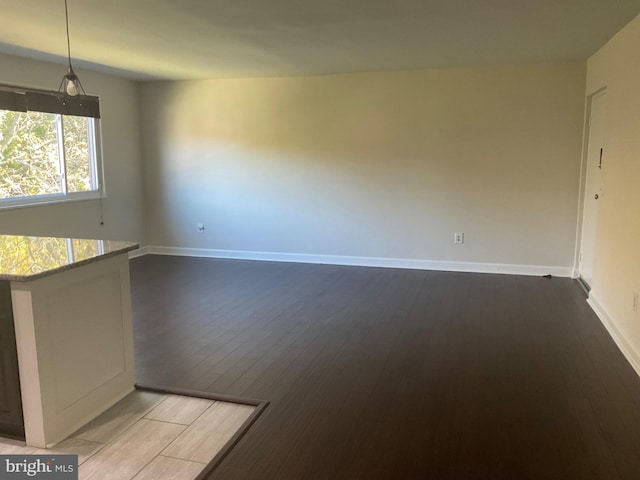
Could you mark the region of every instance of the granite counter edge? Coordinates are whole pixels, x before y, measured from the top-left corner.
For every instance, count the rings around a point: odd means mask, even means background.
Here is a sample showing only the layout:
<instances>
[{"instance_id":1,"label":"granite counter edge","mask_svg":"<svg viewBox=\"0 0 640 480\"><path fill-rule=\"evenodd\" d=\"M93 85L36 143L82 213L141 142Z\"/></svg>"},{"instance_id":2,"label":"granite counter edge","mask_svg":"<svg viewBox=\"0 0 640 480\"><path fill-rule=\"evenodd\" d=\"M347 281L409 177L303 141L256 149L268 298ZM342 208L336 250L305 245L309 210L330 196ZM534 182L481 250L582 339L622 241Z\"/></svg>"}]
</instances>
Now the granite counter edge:
<instances>
[{"instance_id":1,"label":"granite counter edge","mask_svg":"<svg viewBox=\"0 0 640 480\"><path fill-rule=\"evenodd\" d=\"M103 254L82 260L48 270L24 275L4 274L0 273L0 281L21 282L27 282L36 280L68 270L76 268L122 254L140 248L140 244L134 244Z\"/></svg>"}]
</instances>

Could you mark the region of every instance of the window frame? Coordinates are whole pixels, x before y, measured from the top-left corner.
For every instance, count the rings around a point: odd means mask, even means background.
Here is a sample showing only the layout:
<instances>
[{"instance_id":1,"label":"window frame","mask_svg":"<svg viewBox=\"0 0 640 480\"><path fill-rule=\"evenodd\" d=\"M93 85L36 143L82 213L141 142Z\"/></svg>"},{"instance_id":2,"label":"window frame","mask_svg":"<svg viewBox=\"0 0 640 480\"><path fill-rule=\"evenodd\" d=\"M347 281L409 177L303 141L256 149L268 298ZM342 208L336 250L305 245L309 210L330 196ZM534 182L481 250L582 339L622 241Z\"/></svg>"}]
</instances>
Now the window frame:
<instances>
[{"instance_id":1,"label":"window frame","mask_svg":"<svg viewBox=\"0 0 640 480\"><path fill-rule=\"evenodd\" d=\"M93 128L88 128L88 141L89 167L91 180L97 186L96 190L80 192L68 192L67 185L66 156L64 152L64 142L62 114L57 114L56 120L59 137L58 147L60 152L60 165L64 170L61 174L61 192L57 193L7 198L0 198L0 210L43 205L57 204L106 198L104 183L104 167L103 162L100 118L86 117Z\"/></svg>"}]
</instances>

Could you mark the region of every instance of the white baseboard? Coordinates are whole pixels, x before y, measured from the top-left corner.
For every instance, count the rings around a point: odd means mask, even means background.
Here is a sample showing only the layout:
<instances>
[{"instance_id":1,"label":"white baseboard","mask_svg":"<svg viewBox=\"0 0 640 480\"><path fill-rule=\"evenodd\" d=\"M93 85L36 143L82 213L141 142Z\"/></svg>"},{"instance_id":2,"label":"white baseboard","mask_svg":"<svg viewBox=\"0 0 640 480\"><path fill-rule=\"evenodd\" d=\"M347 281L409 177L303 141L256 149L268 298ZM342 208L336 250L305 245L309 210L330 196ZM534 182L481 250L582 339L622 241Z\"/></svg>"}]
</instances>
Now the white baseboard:
<instances>
[{"instance_id":1,"label":"white baseboard","mask_svg":"<svg viewBox=\"0 0 640 480\"><path fill-rule=\"evenodd\" d=\"M148 249L150 248L148 247L140 247L140 248L128 252L129 259L131 259L143 256L148 254L149 253Z\"/></svg>"},{"instance_id":2,"label":"white baseboard","mask_svg":"<svg viewBox=\"0 0 640 480\"><path fill-rule=\"evenodd\" d=\"M624 333L617 327L615 323L602 304L598 300L591 292L587 301L598 317L623 354L639 376L640 376L640 355L628 340Z\"/></svg>"},{"instance_id":3,"label":"white baseboard","mask_svg":"<svg viewBox=\"0 0 640 480\"><path fill-rule=\"evenodd\" d=\"M558 277L571 277L573 273L573 268L569 266L565 267L528 265L464 262L442 261L371 257L302 254L205 249L155 246L150 246L140 249L146 254L216 258L303 263L375 267L463 272L508 274L517 275L540 276L549 274Z\"/></svg>"}]
</instances>

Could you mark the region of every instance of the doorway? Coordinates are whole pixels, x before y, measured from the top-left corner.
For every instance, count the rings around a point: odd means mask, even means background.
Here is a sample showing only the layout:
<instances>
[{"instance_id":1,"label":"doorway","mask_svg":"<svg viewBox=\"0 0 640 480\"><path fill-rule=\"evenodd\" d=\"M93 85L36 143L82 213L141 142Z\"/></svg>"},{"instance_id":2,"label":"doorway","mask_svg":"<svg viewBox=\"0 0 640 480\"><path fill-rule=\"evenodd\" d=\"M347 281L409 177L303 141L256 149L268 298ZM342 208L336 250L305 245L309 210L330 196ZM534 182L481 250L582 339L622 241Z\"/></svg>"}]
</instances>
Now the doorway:
<instances>
[{"instance_id":1,"label":"doorway","mask_svg":"<svg viewBox=\"0 0 640 480\"><path fill-rule=\"evenodd\" d=\"M596 241L596 234L599 204L603 194L602 172L604 157L604 126L606 91L602 91L593 95L590 99L590 115L588 125L588 133L586 163L586 174L583 204L583 215L579 264L580 278L587 288L590 289L593 281L593 270Z\"/></svg>"}]
</instances>

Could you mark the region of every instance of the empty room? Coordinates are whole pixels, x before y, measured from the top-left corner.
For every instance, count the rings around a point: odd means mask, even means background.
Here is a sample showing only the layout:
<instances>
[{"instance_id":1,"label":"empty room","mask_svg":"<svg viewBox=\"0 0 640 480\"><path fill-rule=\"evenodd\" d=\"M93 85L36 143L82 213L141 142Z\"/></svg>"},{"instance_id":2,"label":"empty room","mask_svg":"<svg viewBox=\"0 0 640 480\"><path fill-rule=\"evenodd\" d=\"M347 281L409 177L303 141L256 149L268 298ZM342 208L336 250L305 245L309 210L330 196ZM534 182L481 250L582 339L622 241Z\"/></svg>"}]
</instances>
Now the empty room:
<instances>
[{"instance_id":1,"label":"empty room","mask_svg":"<svg viewBox=\"0 0 640 480\"><path fill-rule=\"evenodd\" d=\"M185 0L2 0L0 34L0 478L26 478L28 465L82 479L292 479L428 479L441 480L640 479L640 40L640 0L541 1L345 0L340 2Z\"/></svg>"}]
</instances>

